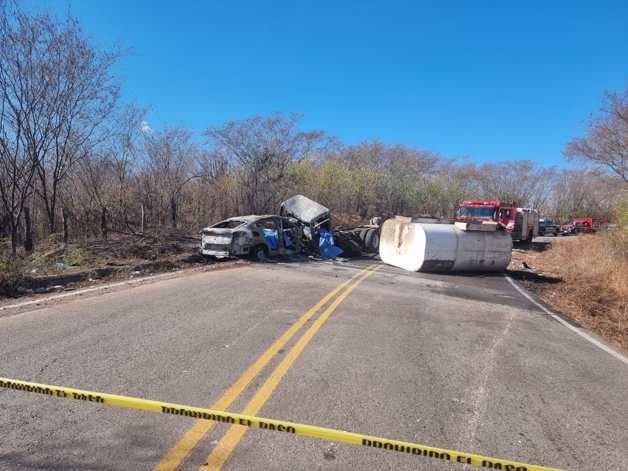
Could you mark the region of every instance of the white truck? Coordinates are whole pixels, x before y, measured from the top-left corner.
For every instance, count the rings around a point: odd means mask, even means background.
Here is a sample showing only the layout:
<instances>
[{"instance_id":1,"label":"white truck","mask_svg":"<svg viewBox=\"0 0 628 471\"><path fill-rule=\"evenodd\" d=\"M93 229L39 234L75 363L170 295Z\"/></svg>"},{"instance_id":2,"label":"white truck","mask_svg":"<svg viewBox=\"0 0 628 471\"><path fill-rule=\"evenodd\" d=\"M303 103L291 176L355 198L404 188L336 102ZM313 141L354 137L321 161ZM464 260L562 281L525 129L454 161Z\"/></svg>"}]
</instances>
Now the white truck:
<instances>
[{"instance_id":1,"label":"white truck","mask_svg":"<svg viewBox=\"0 0 628 471\"><path fill-rule=\"evenodd\" d=\"M533 238L539 236L539 214L536 210L528 208L516 208L515 223L511 234L513 241L524 241L530 243L532 242Z\"/></svg>"}]
</instances>

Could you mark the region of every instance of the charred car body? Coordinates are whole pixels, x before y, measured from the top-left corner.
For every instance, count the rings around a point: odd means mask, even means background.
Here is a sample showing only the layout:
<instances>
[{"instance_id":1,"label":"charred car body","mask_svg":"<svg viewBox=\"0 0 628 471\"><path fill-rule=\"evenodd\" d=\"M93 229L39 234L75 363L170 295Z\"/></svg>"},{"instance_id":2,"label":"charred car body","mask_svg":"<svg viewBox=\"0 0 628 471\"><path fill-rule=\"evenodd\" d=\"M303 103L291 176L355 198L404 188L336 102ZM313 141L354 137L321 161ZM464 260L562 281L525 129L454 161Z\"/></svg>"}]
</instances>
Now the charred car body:
<instances>
[{"instance_id":1,"label":"charred car body","mask_svg":"<svg viewBox=\"0 0 628 471\"><path fill-rule=\"evenodd\" d=\"M202 255L219 258L224 258L236 256L249 256L262 262L268 256L296 254L300 252L303 230L297 219L272 215L249 215L230 218L206 228L201 231L201 245L200 250Z\"/></svg>"}]
</instances>

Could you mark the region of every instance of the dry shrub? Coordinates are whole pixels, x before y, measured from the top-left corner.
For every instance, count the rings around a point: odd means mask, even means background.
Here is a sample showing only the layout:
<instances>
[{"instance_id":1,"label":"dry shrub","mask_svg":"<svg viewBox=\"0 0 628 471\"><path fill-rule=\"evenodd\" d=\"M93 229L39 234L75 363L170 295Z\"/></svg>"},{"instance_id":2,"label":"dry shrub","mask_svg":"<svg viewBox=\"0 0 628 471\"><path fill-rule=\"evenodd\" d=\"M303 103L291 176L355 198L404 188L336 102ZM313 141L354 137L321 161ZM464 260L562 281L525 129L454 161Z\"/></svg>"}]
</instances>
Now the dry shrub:
<instances>
[{"instance_id":1,"label":"dry shrub","mask_svg":"<svg viewBox=\"0 0 628 471\"><path fill-rule=\"evenodd\" d=\"M615 231L577 237L573 240L557 241L542 257L542 264L561 277L564 282L544 291L541 296L545 301L574 318L577 322L609 339L628 350L628 230Z\"/></svg>"},{"instance_id":2,"label":"dry shrub","mask_svg":"<svg viewBox=\"0 0 628 471\"><path fill-rule=\"evenodd\" d=\"M17 257L7 256L0 253L0 295L10 295L14 294L17 287L23 277L23 264L20 258Z\"/></svg>"}]
</instances>

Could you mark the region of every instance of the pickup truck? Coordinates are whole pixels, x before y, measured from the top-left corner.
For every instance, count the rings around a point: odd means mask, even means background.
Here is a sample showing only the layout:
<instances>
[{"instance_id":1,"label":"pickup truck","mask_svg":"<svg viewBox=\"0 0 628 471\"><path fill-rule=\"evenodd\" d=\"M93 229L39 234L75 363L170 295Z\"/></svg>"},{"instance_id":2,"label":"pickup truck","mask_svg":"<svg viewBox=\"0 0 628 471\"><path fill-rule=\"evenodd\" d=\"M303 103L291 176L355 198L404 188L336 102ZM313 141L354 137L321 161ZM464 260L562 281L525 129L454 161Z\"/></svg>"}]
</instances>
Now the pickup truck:
<instances>
[{"instance_id":1,"label":"pickup truck","mask_svg":"<svg viewBox=\"0 0 628 471\"><path fill-rule=\"evenodd\" d=\"M561 226L548 219L539 219L539 235L542 236L551 236L549 235L555 236L559 235L561 231Z\"/></svg>"}]
</instances>

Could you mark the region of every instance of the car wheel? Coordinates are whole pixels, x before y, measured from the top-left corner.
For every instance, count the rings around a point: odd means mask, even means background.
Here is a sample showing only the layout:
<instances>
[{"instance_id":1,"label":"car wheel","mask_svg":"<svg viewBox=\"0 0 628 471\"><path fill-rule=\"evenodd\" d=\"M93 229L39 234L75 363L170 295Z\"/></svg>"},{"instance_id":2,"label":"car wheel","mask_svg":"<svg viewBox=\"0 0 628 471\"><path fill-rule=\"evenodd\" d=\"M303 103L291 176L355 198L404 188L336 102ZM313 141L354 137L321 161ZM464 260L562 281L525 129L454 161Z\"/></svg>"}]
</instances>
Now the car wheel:
<instances>
[{"instance_id":1,"label":"car wheel","mask_svg":"<svg viewBox=\"0 0 628 471\"><path fill-rule=\"evenodd\" d=\"M365 240L365 247L368 252L374 253L378 251L379 245L379 231L376 229L369 229L366 235Z\"/></svg>"},{"instance_id":2,"label":"car wheel","mask_svg":"<svg viewBox=\"0 0 628 471\"><path fill-rule=\"evenodd\" d=\"M251 254L254 261L262 263L265 262L268 256L268 251L266 247L262 245L259 245L254 248Z\"/></svg>"}]
</instances>

